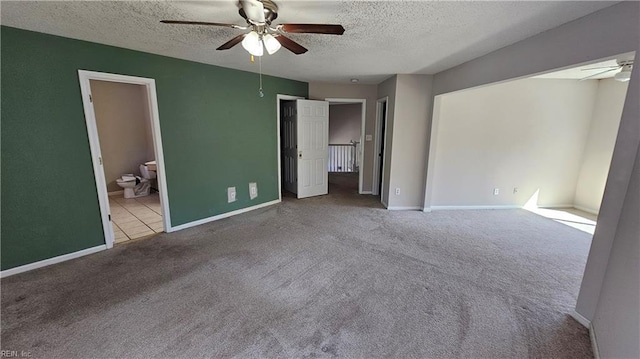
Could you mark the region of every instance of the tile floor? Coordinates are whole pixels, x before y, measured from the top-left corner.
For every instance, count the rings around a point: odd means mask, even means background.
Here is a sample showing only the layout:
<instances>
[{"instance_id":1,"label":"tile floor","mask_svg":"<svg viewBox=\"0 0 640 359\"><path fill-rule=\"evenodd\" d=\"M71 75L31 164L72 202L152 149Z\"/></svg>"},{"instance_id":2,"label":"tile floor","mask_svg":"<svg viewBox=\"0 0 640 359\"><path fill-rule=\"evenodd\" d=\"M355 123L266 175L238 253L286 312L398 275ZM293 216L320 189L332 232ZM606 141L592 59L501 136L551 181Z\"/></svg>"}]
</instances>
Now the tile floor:
<instances>
[{"instance_id":1,"label":"tile floor","mask_svg":"<svg viewBox=\"0 0 640 359\"><path fill-rule=\"evenodd\" d=\"M115 243L120 243L139 238L150 236L156 233L163 232L162 214L158 192L148 196L130 199L125 199L122 194L111 196L109 198L110 207L115 238Z\"/></svg>"}]
</instances>

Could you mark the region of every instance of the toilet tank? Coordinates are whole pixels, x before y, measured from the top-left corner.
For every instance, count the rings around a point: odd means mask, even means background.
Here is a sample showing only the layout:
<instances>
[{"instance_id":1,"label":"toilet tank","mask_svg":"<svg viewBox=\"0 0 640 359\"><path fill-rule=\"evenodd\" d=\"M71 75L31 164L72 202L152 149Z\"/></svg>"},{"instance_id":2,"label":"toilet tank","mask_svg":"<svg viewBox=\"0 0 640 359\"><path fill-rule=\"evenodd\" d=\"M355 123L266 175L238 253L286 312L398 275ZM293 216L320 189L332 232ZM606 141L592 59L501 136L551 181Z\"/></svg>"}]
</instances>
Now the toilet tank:
<instances>
[{"instance_id":1,"label":"toilet tank","mask_svg":"<svg viewBox=\"0 0 640 359\"><path fill-rule=\"evenodd\" d=\"M149 166L145 165L147 164L142 164L138 167L140 168L140 172L142 177L148 179L153 179L157 177L157 176L156 172L149 169Z\"/></svg>"}]
</instances>

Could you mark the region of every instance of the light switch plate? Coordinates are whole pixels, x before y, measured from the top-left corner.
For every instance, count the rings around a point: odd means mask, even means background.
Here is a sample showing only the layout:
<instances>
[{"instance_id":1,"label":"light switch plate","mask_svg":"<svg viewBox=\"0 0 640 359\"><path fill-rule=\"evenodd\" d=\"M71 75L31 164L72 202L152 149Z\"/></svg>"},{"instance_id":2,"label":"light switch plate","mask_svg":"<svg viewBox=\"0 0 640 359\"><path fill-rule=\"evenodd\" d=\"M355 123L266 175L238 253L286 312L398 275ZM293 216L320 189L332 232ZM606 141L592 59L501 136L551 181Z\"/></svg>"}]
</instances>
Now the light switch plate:
<instances>
[{"instance_id":1,"label":"light switch plate","mask_svg":"<svg viewBox=\"0 0 640 359\"><path fill-rule=\"evenodd\" d=\"M227 193L228 195L228 203L231 203L236 201L236 188L234 187L228 187Z\"/></svg>"},{"instance_id":2,"label":"light switch plate","mask_svg":"<svg viewBox=\"0 0 640 359\"><path fill-rule=\"evenodd\" d=\"M254 199L259 196L258 195L257 183L254 182L250 183L249 184L249 189L250 199Z\"/></svg>"}]
</instances>

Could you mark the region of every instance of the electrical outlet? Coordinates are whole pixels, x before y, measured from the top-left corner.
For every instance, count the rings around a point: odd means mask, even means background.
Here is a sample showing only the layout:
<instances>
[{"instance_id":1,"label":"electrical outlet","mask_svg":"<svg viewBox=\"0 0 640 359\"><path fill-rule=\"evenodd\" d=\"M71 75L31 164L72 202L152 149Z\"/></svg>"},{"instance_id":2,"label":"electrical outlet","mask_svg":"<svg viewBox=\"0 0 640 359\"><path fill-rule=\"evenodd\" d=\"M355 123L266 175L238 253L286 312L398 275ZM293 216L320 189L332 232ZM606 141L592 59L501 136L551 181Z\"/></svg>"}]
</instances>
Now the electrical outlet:
<instances>
[{"instance_id":1,"label":"electrical outlet","mask_svg":"<svg viewBox=\"0 0 640 359\"><path fill-rule=\"evenodd\" d=\"M513 192L514 194L518 193L518 187L514 187Z\"/></svg>"},{"instance_id":2,"label":"electrical outlet","mask_svg":"<svg viewBox=\"0 0 640 359\"><path fill-rule=\"evenodd\" d=\"M228 203L231 203L236 201L236 188L234 187L228 187L227 191L228 197Z\"/></svg>"},{"instance_id":3,"label":"electrical outlet","mask_svg":"<svg viewBox=\"0 0 640 359\"><path fill-rule=\"evenodd\" d=\"M257 183L253 182L251 183L249 183L249 189L250 199L255 199L258 195Z\"/></svg>"},{"instance_id":4,"label":"electrical outlet","mask_svg":"<svg viewBox=\"0 0 640 359\"><path fill-rule=\"evenodd\" d=\"M499 195L499 188L494 188L493 193L495 195Z\"/></svg>"},{"instance_id":5,"label":"electrical outlet","mask_svg":"<svg viewBox=\"0 0 640 359\"><path fill-rule=\"evenodd\" d=\"M395 190L395 194L398 195L400 195L400 188L396 188Z\"/></svg>"}]
</instances>

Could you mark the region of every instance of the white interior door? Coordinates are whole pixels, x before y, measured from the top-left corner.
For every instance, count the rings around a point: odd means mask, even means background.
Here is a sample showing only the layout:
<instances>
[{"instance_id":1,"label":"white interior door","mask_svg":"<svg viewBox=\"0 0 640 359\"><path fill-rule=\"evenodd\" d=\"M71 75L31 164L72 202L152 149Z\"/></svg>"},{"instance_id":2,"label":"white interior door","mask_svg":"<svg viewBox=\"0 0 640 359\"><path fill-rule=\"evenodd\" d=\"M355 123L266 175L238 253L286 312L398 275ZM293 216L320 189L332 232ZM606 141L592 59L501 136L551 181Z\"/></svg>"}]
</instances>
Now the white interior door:
<instances>
[{"instance_id":1,"label":"white interior door","mask_svg":"<svg viewBox=\"0 0 640 359\"><path fill-rule=\"evenodd\" d=\"M328 170L327 166L328 154L328 139L329 103L325 101L305 100L296 100L297 138L297 198L303 198L328 194Z\"/></svg>"},{"instance_id":2,"label":"white interior door","mask_svg":"<svg viewBox=\"0 0 640 359\"><path fill-rule=\"evenodd\" d=\"M297 185L297 142L296 109L296 101L284 101L281 105L281 148L282 178L284 189L290 192L297 194L298 190Z\"/></svg>"}]
</instances>

